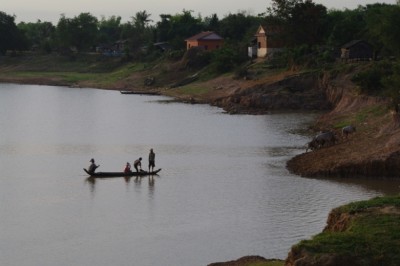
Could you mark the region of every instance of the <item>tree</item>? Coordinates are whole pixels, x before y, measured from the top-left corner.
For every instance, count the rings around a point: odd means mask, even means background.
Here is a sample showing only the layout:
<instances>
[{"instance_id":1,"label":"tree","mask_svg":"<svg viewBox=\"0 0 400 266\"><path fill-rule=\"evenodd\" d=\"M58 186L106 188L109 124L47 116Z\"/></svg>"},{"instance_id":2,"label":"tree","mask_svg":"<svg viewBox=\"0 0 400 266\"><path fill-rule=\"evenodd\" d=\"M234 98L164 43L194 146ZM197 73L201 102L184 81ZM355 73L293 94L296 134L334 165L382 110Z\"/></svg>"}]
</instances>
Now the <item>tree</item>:
<instances>
[{"instance_id":1,"label":"tree","mask_svg":"<svg viewBox=\"0 0 400 266\"><path fill-rule=\"evenodd\" d=\"M170 31L173 35L172 44L173 42L174 47L179 48L184 48L185 46L184 40L187 38L192 36L202 31L203 29L201 18L196 18L191 15L193 11L189 10L183 10L181 14L177 14L171 17L171 25L172 27Z\"/></svg>"},{"instance_id":2,"label":"tree","mask_svg":"<svg viewBox=\"0 0 400 266\"><path fill-rule=\"evenodd\" d=\"M366 27L368 30L367 35L371 43L380 50L383 55L391 55L400 56L400 6L395 5L379 4L372 5L367 5L365 15Z\"/></svg>"},{"instance_id":3,"label":"tree","mask_svg":"<svg viewBox=\"0 0 400 266\"><path fill-rule=\"evenodd\" d=\"M262 18L256 17L249 15L244 12L235 14L230 14L223 18L220 22L220 35L224 37L228 41L236 43L244 42L248 43L248 42L254 34L257 28L261 24Z\"/></svg>"},{"instance_id":4,"label":"tree","mask_svg":"<svg viewBox=\"0 0 400 266\"><path fill-rule=\"evenodd\" d=\"M148 46L153 40L153 29L150 24L151 20L150 18L151 14L148 14L147 11L141 11L134 14L136 15L131 17L132 20L122 25L121 35L121 39L128 41L128 46L130 51L135 52L135 55L140 56L144 50L142 48Z\"/></svg>"},{"instance_id":5,"label":"tree","mask_svg":"<svg viewBox=\"0 0 400 266\"><path fill-rule=\"evenodd\" d=\"M18 24L18 28L23 34L27 41L28 46L32 49L37 49L41 51L47 52L51 52L52 48L55 31L54 25L50 22L42 22L39 20L34 23L28 23L22 22Z\"/></svg>"},{"instance_id":6,"label":"tree","mask_svg":"<svg viewBox=\"0 0 400 266\"><path fill-rule=\"evenodd\" d=\"M217 15L218 14L212 14L211 16L204 18L204 29L210 31L219 32L220 25L220 21Z\"/></svg>"},{"instance_id":7,"label":"tree","mask_svg":"<svg viewBox=\"0 0 400 266\"><path fill-rule=\"evenodd\" d=\"M76 29L75 28L77 36L76 34L77 39L75 41L78 50L86 50L92 47L97 43L98 25L98 19L89 13L81 13L79 16L74 18L74 21L77 28Z\"/></svg>"},{"instance_id":8,"label":"tree","mask_svg":"<svg viewBox=\"0 0 400 266\"><path fill-rule=\"evenodd\" d=\"M342 11L340 10L332 10L328 12L327 17L326 31L328 34L325 41L328 44L334 46L339 46L344 44L352 40L357 39L364 39L366 31L364 16L365 9L362 7L352 10L346 9Z\"/></svg>"},{"instance_id":9,"label":"tree","mask_svg":"<svg viewBox=\"0 0 400 266\"><path fill-rule=\"evenodd\" d=\"M104 43L108 44L113 43L118 40L120 39L122 28L121 21L121 17L112 16L107 19L104 17L101 18L98 25L99 29L98 34L98 40L100 43Z\"/></svg>"},{"instance_id":10,"label":"tree","mask_svg":"<svg viewBox=\"0 0 400 266\"><path fill-rule=\"evenodd\" d=\"M134 35L130 37L137 43L137 47L148 45L152 40L153 35L152 33L152 29L149 24L149 23L153 21L150 19L151 14L148 14L145 10L143 11L137 12L134 17L132 17L134 31Z\"/></svg>"},{"instance_id":11,"label":"tree","mask_svg":"<svg viewBox=\"0 0 400 266\"><path fill-rule=\"evenodd\" d=\"M4 12L0 11L0 54L4 55L5 54L7 50L20 50L26 48L26 43L23 39L22 35L18 29L15 23L15 17L13 16L8 15Z\"/></svg>"},{"instance_id":12,"label":"tree","mask_svg":"<svg viewBox=\"0 0 400 266\"><path fill-rule=\"evenodd\" d=\"M280 18L285 20L289 18L291 15L292 10L296 4L300 3L303 1L301 0L272 0L272 7L267 9L270 15L272 15Z\"/></svg>"},{"instance_id":13,"label":"tree","mask_svg":"<svg viewBox=\"0 0 400 266\"><path fill-rule=\"evenodd\" d=\"M168 14L161 14L160 17L161 19L158 23L157 21L155 32L156 30L156 41L159 42L168 40L170 35L171 25L171 20L172 16Z\"/></svg>"},{"instance_id":14,"label":"tree","mask_svg":"<svg viewBox=\"0 0 400 266\"><path fill-rule=\"evenodd\" d=\"M327 12L326 7L320 4L316 4L311 1L313 0L307 0L304 2L298 2L292 6L288 20L288 29L287 31L289 43L293 46L306 44L307 45L313 45L321 43L324 35L324 29L327 16Z\"/></svg>"},{"instance_id":15,"label":"tree","mask_svg":"<svg viewBox=\"0 0 400 266\"><path fill-rule=\"evenodd\" d=\"M134 27L139 30L144 30L152 20L148 18L150 18L151 14L148 14L147 11L143 10L145 11L140 11L136 13L134 17L132 17Z\"/></svg>"},{"instance_id":16,"label":"tree","mask_svg":"<svg viewBox=\"0 0 400 266\"><path fill-rule=\"evenodd\" d=\"M168 15L164 14L160 15L161 21L157 23L156 30L156 35L157 41L167 41L171 44L174 49L183 49L185 46L184 40L198 33L204 29L201 18L198 17L196 18L191 15L193 11L183 10L181 14L172 15Z\"/></svg>"},{"instance_id":17,"label":"tree","mask_svg":"<svg viewBox=\"0 0 400 266\"><path fill-rule=\"evenodd\" d=\"M322 42L326 31L327 19L327 11L326 7L320 4L316 4L311 0L272 0L272 7L267 9L269 16L268 15L270 21L277 21L279 26L283 29L285 42L289 46L314 45Z\"/></svg>"},{"instance_id":18,"label":"tree","mask_svg":"<svg viewBox=\"0 0 400 266\"><path fill-rule=\"evenodd\" d=\"M57 29L59 45L63 47L75 47L79 51L86 51L90 48L97 43L98 25L97 27L98 22L97 18L93 16L89 13L81 13L80 15L75 17L72 19L66 18L63 14L57 25Z\"/></svg>"}]
</instances>

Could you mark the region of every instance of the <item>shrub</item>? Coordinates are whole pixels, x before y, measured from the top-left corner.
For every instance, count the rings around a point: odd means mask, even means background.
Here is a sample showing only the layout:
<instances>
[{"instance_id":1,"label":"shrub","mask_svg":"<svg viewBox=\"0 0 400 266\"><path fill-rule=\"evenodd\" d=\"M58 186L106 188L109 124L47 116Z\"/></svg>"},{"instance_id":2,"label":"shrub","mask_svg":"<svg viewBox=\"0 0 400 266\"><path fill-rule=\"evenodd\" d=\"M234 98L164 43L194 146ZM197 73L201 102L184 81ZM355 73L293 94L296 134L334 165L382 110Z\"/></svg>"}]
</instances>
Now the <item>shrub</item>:
<instances>
[{"instance_id":1,"label":"shrub","mask_svg":"<svg viewBox=\"0 0 400 266\"><path fill-rule=\"evenodd\" d=\"M387 61L378 62L374 63L367 69L361 72L360 72L353 76L352 81L360 87L362 93L376 95L383 95L383 91L386 89L384 80L388 78L393 75L393 64Z\"/></svg>"}]
</instances>

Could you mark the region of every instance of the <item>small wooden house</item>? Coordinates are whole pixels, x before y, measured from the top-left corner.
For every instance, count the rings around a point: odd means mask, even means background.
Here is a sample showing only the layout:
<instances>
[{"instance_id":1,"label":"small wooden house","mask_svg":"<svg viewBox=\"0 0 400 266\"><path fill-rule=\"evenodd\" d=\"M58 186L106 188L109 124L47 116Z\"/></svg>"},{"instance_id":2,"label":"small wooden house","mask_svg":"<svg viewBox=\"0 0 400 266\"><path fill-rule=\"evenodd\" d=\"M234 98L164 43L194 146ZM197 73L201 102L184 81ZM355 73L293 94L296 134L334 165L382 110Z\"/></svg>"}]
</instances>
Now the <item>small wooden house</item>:
<instances>
[{"instance_id":1,"label":"small wooden house","mask_svg":"<svg viewBox=\"0 0 400 266\"><path fill-rule=\"evenodd\" d=\"M285 47L283 37L283 30L281 26L265 25L260 25L255 35L256 39L256 49L252 47L252 51L256 51L256 57L271 57L275 53L281 51Z\"/></svg>"},{"instance_id":2,"label":"small wooden house","mask_svg":"<svg viewBox=\"0 0 400 266\"><path fill-rule=\"evenodd\" d=\"M200 47L204 49L205 50L211 51L220 48L223 44L224 41L223 38L214 32L210 31L205 31L207 32L202 32L191 37L185 40L187 44L187 50L188 50L193 47Z\"/></svg>"},{"instance_id":3,"label":"small wooden house","mask_svg":"<svg viewBox=\"0 0 400 266\"><path fill-rule=\"evenodd\" d=\"M373 49L371 45L365 41L361 40L354 40L345 44L341 47L341 54L340 58L343 60L371 60L373 57Z\"/></svg>"}]
</instances>

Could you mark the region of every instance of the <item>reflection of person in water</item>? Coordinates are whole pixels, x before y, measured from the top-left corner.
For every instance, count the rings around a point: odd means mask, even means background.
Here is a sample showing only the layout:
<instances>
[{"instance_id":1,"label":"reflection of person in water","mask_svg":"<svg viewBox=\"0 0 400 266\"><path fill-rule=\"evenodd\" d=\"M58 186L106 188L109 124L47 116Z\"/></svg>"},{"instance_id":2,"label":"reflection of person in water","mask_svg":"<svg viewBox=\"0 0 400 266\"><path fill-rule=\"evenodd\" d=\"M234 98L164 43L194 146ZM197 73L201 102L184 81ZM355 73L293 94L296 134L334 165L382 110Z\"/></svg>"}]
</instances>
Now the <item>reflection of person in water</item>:
<instances>
[{"instance_id":1,"label":"reflection of person in water","mask_svg":"<svg viewBox=\"0 0 400 266\"><path fill-rule=\"evenodd\" d=\"M149 172L155 171L154 170L155 164L155 152L154 154L153 149L150 149L149 158L148 157L149 161L148 169L149 167ZM151 168L151 171L150 170Z\"/></svg>"},{"instance_id":2,"label":"reflection of person in water","mask_svg":"<svg viewBox=\"0 0 400 266\"><path fill-rule=\"evenodd\" d=\"M124 170L125 173L130 173L131 171L131 166L129 162L127 162Z\"/></svg>"},{"instance_id":3,"label":"reflection of person in water","mask_svg":"<svg viewBox=\"0 0 400 266\"><path fill-rule=\"evenodd\" d=\"M91 163L88 169L89 174L90 173L94 173L95 171L100 165L96 165L95 162L96 161L92 158L90 161Z\"/></svg>"},{"instance_id":4,"label":"reflection of person in water","mask_svg":"<svg viewBox=\"0 0 400 266\"><path fill-rule=\"evenodd\" d=\"M150 176L148 180L149 182L149 187L154 187L154 176Z\"/></svg>"}]
</instances>

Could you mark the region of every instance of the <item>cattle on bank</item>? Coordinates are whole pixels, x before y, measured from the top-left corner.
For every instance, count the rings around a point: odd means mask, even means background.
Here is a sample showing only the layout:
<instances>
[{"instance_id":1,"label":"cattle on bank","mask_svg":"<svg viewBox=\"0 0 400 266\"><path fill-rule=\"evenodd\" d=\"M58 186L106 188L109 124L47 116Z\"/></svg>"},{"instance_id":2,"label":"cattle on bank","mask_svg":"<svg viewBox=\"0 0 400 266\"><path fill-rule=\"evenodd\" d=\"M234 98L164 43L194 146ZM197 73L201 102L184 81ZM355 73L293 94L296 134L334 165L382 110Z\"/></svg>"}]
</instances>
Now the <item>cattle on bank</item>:
<instances>
[{"instance_id":1,"label":"cattle on bank","mask_svg":"<svg viewBox=\"0 0 400 266\"><path fill-rule=\"evenodd\" d=\"M312 139L309 143L308 141L306 151L307 153L309 149L310 150L312 151L315 150L319 148L319 146L315 140L314 138L313 141Z\"/></svg>"},{"instance_id":2,"label":"cattle on bank","mask_svg":"<svg viewBox=\"0 0 400 266\"><path fill-rule=\"evenodd\" d=\"M354 133L355 131L356 133L356 127L351 125L349 125L342 128L342 137L347 139L349 135Z\"/></svg>"},{"instance_id":3,"label":"cattle on bank","mask_svg":"<svg viewBox=\"0 0 400 266\"><path fill-rule=\"evenodd\" d=\"M314 150L324 147L327 147L335 144L338 140L336 136L335 132L331 131L327 131L319 134L312 139L307 145L306 153L309 150L307 149Z\"/></svg>"}]
</instances>

